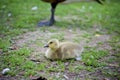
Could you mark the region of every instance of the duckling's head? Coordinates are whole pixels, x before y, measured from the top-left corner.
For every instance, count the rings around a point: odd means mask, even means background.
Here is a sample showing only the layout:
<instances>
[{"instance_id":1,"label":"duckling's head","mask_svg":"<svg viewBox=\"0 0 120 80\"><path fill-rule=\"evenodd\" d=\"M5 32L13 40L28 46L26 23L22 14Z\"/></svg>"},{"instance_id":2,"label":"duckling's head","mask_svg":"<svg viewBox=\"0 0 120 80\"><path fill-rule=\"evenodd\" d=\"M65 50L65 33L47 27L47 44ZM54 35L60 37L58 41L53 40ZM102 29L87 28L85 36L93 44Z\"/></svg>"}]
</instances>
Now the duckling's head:
<instances>
[{"instance_id":1,"label":"duckling's head","mask_svg":"<svg viewBox=\"0 0 120 80\"><path fill-rule=\"evenodd\" d=\"M48 43L43 47L48 47L54 50L58 49L59 47L59 40L57 39L52 39L48 41Z\"/></svg>"}]
</instances>

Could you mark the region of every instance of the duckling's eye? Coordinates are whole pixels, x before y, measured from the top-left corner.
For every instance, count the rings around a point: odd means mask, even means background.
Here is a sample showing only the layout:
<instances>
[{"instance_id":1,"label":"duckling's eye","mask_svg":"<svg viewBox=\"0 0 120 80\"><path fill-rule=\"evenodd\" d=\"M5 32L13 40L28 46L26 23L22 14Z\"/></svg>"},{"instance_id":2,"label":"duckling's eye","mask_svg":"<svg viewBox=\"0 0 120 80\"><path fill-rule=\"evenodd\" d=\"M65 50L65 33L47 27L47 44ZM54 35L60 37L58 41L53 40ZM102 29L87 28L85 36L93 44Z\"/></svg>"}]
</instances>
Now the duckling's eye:
<instances>
[{"instance_id":1,"label":"duckling's eye","mask_svg":"<svg viewBox=\"0 0 120 80\"><path fill-rule=\"evenodd\" d=\"M51 45L53 42L50 42Z\"/></svg>"}]
</instances>

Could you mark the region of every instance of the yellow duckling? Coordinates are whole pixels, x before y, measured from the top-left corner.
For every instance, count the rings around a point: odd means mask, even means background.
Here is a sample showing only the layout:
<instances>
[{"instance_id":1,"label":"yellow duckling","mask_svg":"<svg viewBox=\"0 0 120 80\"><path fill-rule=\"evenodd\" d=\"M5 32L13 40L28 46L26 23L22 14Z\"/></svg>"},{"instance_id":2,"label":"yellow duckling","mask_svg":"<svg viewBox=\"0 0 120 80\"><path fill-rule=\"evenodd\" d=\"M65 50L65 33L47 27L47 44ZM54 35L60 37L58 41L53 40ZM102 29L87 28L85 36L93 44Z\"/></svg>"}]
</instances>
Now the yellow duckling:
<instances>
[{"instance_id":1,"label":"yellow duckling","mask_svg":"<svg viewBox=\"0 0 120 80\"><path fill-rule=\"evenodd\" d=\"M48 49L45 53L45 57L49 59L54 60L58 59L63 60L72 58L76 58L76 60L81 60L81 54L83 50L83 48L79 46L79 45L72 42L59 42L59 40L55 39L53 39L49 41L48 42L44 47L48 47Z\"/></svg>"}]
</instances>

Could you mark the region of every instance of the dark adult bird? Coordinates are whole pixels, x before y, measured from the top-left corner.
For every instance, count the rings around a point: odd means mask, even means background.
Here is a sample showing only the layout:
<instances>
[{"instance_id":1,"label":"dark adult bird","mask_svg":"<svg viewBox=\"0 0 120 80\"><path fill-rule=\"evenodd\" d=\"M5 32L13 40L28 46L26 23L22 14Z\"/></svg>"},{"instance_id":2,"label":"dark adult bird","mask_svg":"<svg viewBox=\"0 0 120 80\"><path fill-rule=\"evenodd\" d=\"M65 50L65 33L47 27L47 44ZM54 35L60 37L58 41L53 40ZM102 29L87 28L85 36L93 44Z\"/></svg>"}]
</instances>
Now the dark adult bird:
<instances>
[{"instance_id":1,"label":"dark adult bird","mask_svg":"<svg viewBox=\"0 0 120 80\"><path fill-rule=\"evenodd\" d=\"M40 27L43 26L52 26L55 22L55 18L54 17L55 13L54 15L55 11L55 10L58 4L62 2L72 2L85 1L92 1L90 0L43 0L41 1L47 2L51 4L51 16L49 21L43 21L38 23L38 27L39 25ZM92 0L98 2L99 4L103 4L103 1L106 1L104 0Z\"/></svg>"}]
</instances>

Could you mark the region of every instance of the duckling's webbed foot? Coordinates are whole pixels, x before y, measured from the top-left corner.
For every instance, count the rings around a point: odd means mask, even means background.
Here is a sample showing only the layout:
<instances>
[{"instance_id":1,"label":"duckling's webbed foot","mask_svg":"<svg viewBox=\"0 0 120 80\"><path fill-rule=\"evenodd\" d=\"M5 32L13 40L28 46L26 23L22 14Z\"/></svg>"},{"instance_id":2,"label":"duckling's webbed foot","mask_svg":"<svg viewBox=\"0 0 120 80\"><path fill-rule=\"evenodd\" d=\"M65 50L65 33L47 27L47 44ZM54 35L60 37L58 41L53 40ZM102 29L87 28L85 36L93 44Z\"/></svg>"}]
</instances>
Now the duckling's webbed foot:
<instances>
[{"instance_id":1,"label":"duckling's webbed foot","mask_svg":"<svg viewBox=\"0 0 120 80\"><path fill-rule=\"evenodd\" d=\"M82 57L76 57L75 60L77 61L81 61L82 59Z\"/></svg>"}]
</instances>

